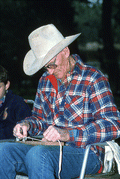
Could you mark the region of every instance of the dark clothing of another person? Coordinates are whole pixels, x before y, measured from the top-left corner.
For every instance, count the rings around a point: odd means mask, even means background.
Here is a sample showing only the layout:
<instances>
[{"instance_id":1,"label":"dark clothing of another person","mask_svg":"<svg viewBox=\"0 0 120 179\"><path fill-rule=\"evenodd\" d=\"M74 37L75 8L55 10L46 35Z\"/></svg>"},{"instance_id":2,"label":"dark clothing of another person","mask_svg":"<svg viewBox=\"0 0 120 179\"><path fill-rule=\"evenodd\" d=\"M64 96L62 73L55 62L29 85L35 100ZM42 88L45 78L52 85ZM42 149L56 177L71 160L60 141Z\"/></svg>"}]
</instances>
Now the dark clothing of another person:
<instances>
[{"instance_id":1,"label":"dark clothing of another person","mask_svg":"<svg viewBox=\"0 0 120 179\"><path fill-rule=\"evenodd\" d=\"M0 108L0 139L7 139L14 138L13 133L13 127L17 124L15 123L31 115L31 110L29 106L25 102L23 98L17 95L13 94L14 93L10 90L8 90L8 94L7 92L5 100L4 102Z\"/></svg>"}]
</instances>

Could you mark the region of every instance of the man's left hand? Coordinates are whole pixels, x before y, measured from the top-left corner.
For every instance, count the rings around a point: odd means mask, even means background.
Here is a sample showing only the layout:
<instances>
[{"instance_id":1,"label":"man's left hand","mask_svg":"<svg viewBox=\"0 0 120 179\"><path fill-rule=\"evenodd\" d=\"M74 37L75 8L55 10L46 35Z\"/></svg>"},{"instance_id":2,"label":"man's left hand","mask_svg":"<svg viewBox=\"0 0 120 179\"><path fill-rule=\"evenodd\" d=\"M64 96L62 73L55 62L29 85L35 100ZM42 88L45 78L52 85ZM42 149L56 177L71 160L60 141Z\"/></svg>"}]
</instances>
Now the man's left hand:
<instances>
[{"instance_id":1,"label":"man's left hand","mask_svg":"<svg viewBox=\"0 0 120 179\"><path fill-rule=\"evenodd\" d=\"M43 137L42 141L47 141L45 140L54 142L60 140L61 141L65 141L63 142L69 141L70 138L69 133L67 129L61 129L57 127L50 125L52 126L49 126L47 130L43 133L44 139Z\"/></svg>"}]
</instances>

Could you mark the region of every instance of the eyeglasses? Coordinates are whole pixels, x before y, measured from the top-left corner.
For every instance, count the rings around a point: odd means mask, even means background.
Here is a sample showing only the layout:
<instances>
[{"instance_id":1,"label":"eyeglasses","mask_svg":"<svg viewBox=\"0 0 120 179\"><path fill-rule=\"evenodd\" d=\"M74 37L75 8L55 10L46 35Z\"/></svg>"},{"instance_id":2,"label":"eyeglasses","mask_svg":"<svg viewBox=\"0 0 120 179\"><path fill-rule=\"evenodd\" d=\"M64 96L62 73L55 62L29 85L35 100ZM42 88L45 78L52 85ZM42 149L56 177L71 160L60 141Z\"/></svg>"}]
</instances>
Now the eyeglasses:
<instances>
[{"instance_id":1,"label":"eyeglasses","mask_svg":"<svg viewBox=\"0 0 120 179\"><path fill-rule=\"evenodd\" d=\"M54 61L55 62L52 62L46 66L44 67L47 69L53 69L57 68L57 65L55 64L57 56Z\"/></svg>"}]
</instances>

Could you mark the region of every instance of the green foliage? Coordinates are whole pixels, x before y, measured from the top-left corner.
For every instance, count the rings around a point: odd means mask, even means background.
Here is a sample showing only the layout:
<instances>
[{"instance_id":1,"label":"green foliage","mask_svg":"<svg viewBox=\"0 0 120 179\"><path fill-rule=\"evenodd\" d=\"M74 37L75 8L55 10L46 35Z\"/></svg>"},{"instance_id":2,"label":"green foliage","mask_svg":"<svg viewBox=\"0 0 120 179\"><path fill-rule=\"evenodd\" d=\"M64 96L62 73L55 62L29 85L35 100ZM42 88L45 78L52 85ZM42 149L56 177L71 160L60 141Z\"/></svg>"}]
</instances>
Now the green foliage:
<instances>
[{"instance_id":1,"label":"green foliage","mask_svg":"<svg viewBox=\"0 0 120 179\"><path fill-rule=\"evenodd\" d=\"M86 42L97 41L99 42L101 40L99 34L99 33L101 29L101 16L102 12L101 5L93 5L92 7L88 4L84 3L80 3L80 1L76 0L72 2L74 3L72 4L75 9L75 14L74 19L77 24L77 30L78 28L81 33L82 31L82 37L81 35L80 43L81 43L85 44Z\"/></svg>"},{"instance_id":2,"label":"green foliage","mask_svg":"<svg viewBox=\"0 0 120 179\"><path fill-rule=\"evenodd\" d=\"M102 34L101 36L102 28L102 23L101 19L102 13L102 4L99 3L93 4L91 7L90 3L87 3L83 1L82 2L78 0L74 0L72 3L73 8L74 6L75 11L74 20L77 25L76 24L76 29L80 32L82 32L80 43L86 44L84 43L88 42L95 41L102 43ZM111 19L112 23L112 30L114 37L114 42L116 43L120 43L120 4L119 0L115 0L115 1L112 0L112 15Z\"/></svg>"}]
</instances>

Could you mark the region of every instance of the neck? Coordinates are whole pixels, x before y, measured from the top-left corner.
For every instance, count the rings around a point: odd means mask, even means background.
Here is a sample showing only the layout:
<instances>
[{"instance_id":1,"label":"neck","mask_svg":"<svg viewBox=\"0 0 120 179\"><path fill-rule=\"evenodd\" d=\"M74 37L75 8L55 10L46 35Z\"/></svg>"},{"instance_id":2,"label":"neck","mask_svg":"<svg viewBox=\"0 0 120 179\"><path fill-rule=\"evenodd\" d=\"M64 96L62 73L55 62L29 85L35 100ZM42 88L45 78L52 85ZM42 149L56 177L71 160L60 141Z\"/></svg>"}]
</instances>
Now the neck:
<instances>
[{"instance_id":1,"label":"neck","mask_svg":"<svg viewBox=\"0 0 120 179\"><path fill-rule=\"evenodd\" d=\"M75 61L73 57L71 56L69 56L68 59L68 65L67 72L61 80L61 82L63 82L65 78L66 75L70 72L72 72L70 71L74 68L75 64Z\"/></svg>"},{"instance_id":2,"label":"neck","mask_svg":"<svg viewBox=\"0 0 120 179\"><path fill-rule=\"evenodd\" d=\"M71 55L68 60L69 60L69 72L72 70L75 65L75 61L73 57Z\"/></svg>"}]
</instances>

